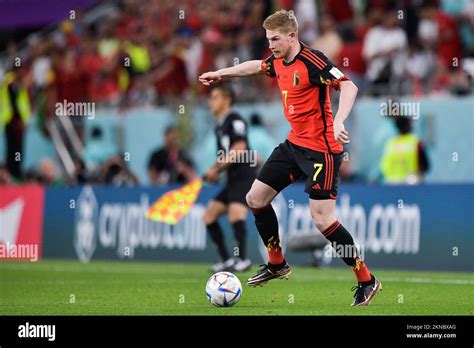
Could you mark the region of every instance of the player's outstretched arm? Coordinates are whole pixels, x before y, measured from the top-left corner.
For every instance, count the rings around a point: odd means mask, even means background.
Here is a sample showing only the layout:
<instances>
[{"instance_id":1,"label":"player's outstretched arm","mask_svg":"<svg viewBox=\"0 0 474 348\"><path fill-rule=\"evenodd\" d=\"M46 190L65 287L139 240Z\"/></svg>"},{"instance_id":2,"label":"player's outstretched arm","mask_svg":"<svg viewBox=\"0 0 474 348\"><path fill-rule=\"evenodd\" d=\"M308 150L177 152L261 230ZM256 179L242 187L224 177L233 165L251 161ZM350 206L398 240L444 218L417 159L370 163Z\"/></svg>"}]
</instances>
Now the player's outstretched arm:
<instances>
[{"instance_id":1,"label":"player's outstretched arm","mask_svg":"<svg viewBox=\"0 0 474 348\"><path fill-rule=\"evenodd\" d=\"M262 60L250 60L242 63L231 67L221 69L216 71L203 73L203 74L199 76L199 81L203 84L207 86L220 81L223 79L235 77L241 77L255 75L262 73L261 68Z\"/></svg>"},{"instance_id":2,"label":"player's outstretched arm","mask_svg":"<svg viewBox=\"0 0 474 348\"><path fill-rule=\"evenodd\" d=\"M350 80L340 81L340 89L339 106L336 115L334 119L334 135L337 141L341 144L346 144L350 142L348 132L346 131L343 123L348 116L353 106L358 90L357 86Z\"/></svg>"}]
</instances>

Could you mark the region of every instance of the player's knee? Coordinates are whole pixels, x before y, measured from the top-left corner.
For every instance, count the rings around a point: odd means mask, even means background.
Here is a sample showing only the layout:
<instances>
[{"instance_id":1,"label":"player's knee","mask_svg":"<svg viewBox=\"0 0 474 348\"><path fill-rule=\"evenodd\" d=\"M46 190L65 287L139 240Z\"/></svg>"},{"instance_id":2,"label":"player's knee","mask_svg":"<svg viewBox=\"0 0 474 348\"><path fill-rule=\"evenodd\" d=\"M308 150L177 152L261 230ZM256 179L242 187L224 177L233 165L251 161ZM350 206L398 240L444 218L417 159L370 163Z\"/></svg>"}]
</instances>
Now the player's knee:
<instances>
[{"instance_id":1,"label":"player's knee","mask_svg":"<svg viewBox=\"0 0 474 348\"><path fill-rule=\"evenodd\" d=\"M212 224L215 220L211 217L208 215L204 215L204 224L207 225L208 225Z\"/></svg>"},{"instance_id":2,"label":"player's knee","mask_svg":"<svg viewBox=\"0 0 474 348\"><path fill-rule=\"evenodd\" d=\"M314 214L313 212L313 220L314 224L319 231L322 232L328 228L334 221L334 217L325 215L323 214Z\"/></svg>"},{"instance_id":3,"label":"player's knee","mask_svg":"<svg viewBox=\"0 0 474 348\"><path fill-rule=\"evenodd\" d=\"M264 207L266 204L260 199L259 199L257 195L251 191L249 191L246 196L246 201L248 206L253 209Z\"/></svg>"},{"instance_id":4,"label":"player's knee","mask_svg":"<svg viewBox=\"0 0 474 348\"><path fill-rule=\"evenodd\" d=\"M241 221L246 219L247 215L247 211L246 209L242 209L234 210L230 209L228 215L229 222L232 224L238 221Z\"/></svg>"},{"instance_id":5,"label":"player's knee","mask_svg":"<svg viewBox=\"0 0 474 348\"><path fill-rule=\"evenodd\" d=\"M214 223L217 220L215 214L212 213L211 209L206 209L203 219L206 226L207 225Z\"/></svg>"}]
</instances>

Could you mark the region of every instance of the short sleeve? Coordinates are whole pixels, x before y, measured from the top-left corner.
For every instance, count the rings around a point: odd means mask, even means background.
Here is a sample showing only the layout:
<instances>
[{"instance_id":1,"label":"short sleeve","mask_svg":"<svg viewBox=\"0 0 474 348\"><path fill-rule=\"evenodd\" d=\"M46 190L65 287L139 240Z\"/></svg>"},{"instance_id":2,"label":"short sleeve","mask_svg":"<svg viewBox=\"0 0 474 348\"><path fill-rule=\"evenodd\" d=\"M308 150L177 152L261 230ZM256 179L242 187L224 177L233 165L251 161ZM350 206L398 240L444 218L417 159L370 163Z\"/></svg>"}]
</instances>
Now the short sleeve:
<instances>
[{"instance_id":1,"label":"short sleeve","mask_svg":"<svg viewBox=\"0 0 474 348\"><path fill-rule=\"evenodd\" d=\"M328 85L337 90L340 90L340 81L350 80L325 56L322 52L305 48L301 53L301 56L305 62L308 69L309 78L311 83L318 86Z\"/></svg>"},{"instance_id":2,"label":"short sleeve","mask_svg":"<svg viewBox=\"0 0 474 348\"><path fill-rule=\"evenodd\" d=\"M229 133L231 140L231 144L240 140L247 140L247 126L244 120L239 118L234 118L230 124Z\"/></svg>"},{"instance_id":3,"label":"short sleeve","mask_svg":"<svg viewBox=\"0 0 474 348\"><path fill-rule=\"evenodd\" d=\"M274 55L272 55L267 58L263 60L262 59L261 67L261 71L267 75L268 76L274 78L276 77L276 73L274 67L274 59L275 59Z\"/></svg>"}]
</instances>

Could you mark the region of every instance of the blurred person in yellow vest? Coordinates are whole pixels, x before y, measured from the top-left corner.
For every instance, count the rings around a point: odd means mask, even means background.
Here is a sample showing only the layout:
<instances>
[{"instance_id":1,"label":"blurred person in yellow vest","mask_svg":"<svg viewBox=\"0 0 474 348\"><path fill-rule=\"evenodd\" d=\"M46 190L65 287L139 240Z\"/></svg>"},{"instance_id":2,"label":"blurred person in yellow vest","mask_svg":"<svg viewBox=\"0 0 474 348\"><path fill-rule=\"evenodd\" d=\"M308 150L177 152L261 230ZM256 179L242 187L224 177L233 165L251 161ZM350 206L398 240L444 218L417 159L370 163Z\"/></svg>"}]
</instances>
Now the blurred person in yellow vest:
<instances>
[{"instance_id":1,"label":"blurred person in yellow vest","mask_svg":"<svg viewBox=\"0 0 474 348\"><path fill-rule=\"evenodd\" d=\"M151 60L147 45L146 34L145 28L140 26L136 31L134 35L129 39L131 40L126 42L122 45L124 50L128 56L129 60L129 65L125 66L130 66L133 74L141 74L145 73L149 71L151 67Z\"/></svg>"},{"instance_id":2,"label":"blurred person in yellow vest","mask_svg":"<svg viewBox=\"0 0 474 348\"><path fill-rule=\"evenodd\" d=\"M405 116L398 116L395 120L395 124L400 134L390 139L385 143L384 152L381 163L381 170L383 177L385 183L396 184L415 184L422 181L423 175L429 170L429 161L423 143L416 135L412 133L412 118Z\"/></svg>"},{"instance_id":3,"label":"blurred person in yellow vest","mask_svg":"<svg viewBox=\"0 0 474 348\"><path fill-rule=\"evenodd\" d=\"M27 78L27 69L23 67L17 67L6 73L0 84L0 120L1 128L5 130L6 148L6 164L8 169L12 175L17 178L21 178L21 162L23 158L23 139L25 130L31 114L30 99L28 92L26 80Z\"/></svg>"}]
</instances>

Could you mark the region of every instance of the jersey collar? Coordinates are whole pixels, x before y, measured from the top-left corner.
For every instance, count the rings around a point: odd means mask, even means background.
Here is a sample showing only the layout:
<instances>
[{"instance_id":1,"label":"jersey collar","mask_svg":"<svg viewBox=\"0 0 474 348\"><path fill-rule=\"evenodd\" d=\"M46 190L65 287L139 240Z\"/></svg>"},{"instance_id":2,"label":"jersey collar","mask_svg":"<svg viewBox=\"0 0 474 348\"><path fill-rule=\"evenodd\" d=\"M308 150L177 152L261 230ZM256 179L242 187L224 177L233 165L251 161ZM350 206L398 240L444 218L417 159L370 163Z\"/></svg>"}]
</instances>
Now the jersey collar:
<instances>
[{"instance_id":1,"label":"jersey collar","mask_svg":"<svg viewBox=\"0 0 474 348\"><path fill-rule=\"evenodd\" d=\"M306 45L301 41L299 41L300 45L300 50L297 54L293 59L293 60L287 63L282 58L283 65L285 66L289 66L293 64L297 59L301 52L307 45Z\"/></svg>"}]
</instances>

